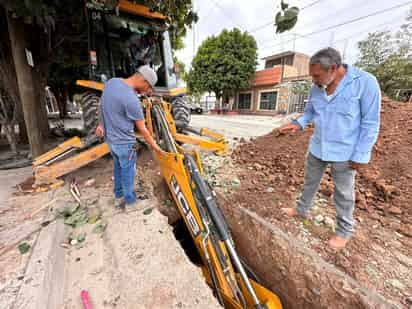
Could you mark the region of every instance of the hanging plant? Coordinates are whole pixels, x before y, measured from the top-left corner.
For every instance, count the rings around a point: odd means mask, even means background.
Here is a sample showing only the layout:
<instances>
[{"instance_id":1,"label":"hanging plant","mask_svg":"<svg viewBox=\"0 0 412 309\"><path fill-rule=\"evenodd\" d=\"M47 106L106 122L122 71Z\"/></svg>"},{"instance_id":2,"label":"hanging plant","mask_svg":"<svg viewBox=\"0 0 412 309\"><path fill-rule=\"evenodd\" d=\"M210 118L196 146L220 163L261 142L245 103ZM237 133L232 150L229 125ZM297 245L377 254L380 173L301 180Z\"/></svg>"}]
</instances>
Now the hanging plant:
<instances>
[{"instance_id":1,"label":"hanging plant","mask_svg":"<svg viewBox=\"0 0 412 309\"><path fill-rule=\"evenodd\" d=\"M282 0L281 3L281 11L279 11L276 15L275 19L276 33L282 33L291 29L296 25L298 18L299 8L295 6L289 8L289 4L286 3Z\"/></svg>"}]
</instances>

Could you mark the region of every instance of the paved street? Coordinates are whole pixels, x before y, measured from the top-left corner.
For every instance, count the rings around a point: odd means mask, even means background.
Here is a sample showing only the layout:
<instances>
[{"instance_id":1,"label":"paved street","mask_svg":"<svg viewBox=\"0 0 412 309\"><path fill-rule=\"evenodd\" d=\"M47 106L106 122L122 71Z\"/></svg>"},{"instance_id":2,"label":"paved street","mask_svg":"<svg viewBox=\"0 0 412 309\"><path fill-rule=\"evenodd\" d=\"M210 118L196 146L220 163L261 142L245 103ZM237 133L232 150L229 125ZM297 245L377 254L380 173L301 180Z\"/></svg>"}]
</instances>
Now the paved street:
<instances>
[{"instance_id":1,"label":"paved street","mask_svg":"<svg viewBox=\"0 0 412 309\"><path fill-rule=\"evenodd\" d=\"M224 135L227 139L232 139L235 137L242 138L240 137L248 138L267 134L275 128L287 122L293 115L262 116L248 115L232 115L228 116L222 115L192 115L191 126L198 128L205 127L213 130Z\"/></svg>"}]
</instances>

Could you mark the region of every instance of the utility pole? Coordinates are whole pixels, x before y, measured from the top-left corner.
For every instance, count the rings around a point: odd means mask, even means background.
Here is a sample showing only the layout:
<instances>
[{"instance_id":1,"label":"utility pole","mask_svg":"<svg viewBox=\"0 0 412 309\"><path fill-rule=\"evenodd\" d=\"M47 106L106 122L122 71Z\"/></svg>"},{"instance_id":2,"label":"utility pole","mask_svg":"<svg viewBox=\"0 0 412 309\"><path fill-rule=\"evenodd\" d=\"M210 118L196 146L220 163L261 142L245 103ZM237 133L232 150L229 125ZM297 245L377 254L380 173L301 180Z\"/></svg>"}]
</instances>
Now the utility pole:
<instances>
[{"instance_id":1,"label":"utility pole","mask_svg":"<svg viewBox=\"0 0 412 309\"><path fill-rule=\"evenodd\" d=\"M334 41L334 34L335 34L333 30L330 34L329 45L331 47L333 47Z\"/></svg>"},{"instance_id":2,"label":"utility pole","mask_svg":"<svg viewBox=\"0 0 412 309\"><path fill-rule=\"evenodd\" d=\"M279 35L280 39L281 52L285 51L284 50L284 46L283 35L282 33Z\"/></svg>"},{"instance_id":3,"label":"utility pole","mask_svg":"<svg viewBox=\"0 0 412 309\"><path fill-rule=\"evenodd\" d=\"M195 57L196 45L196 33L195 22L192 22L193 39L193 49L192 54L193 58ZM193 11L196 12L195 5L195 0L192 0L193 6Z\"/></svg>"},{"instance_id":4,"label":"utility pole","mask_svg":"<svg viewBox=\"0 0 412 309\"><path fill-rule=\"evenodd\" d=\"M295 53L295 46L297 34L295 33L293 33L293 50Z\"/></svg>"},{"instance_id":5,"label":"utility pole","mask_svg":"<svg viewBox=\"0 0 412 309\"><path fill-rule=\"evenodd\" d=\"M344 46L342 54L342 59L343 63L345 62L346 54L347 47L348 41L348 39L345 39L344 42Z\"/></svg>"}]
</instances>

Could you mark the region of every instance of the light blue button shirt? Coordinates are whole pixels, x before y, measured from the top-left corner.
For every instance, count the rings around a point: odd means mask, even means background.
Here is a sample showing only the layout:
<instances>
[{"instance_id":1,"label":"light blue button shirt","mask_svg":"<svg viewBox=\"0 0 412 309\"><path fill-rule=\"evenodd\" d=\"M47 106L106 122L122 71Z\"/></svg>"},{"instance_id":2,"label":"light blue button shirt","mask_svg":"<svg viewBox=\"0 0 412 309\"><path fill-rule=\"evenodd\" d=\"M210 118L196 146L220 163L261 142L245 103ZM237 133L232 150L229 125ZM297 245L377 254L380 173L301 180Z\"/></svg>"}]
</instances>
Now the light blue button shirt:
<instances>
[{"instance_id":1,"label":"light blue button shirt","mask_svg":"<svg viewBox=\"0 0 412 309\"><path fill-rule=\"evenodd\" d=\"M377 139L379 131L380 117L381 94L378 82L374 76L368 73L354 67L348 65L346 74L329 100L324 89L314 85L311 89L308 101L306 105L304 113L297 121L303 129L310 123L314 123L315 129L310 141L309 151L316 157L322 160L327 161L339 162L349 160L360 163L367 163L370 161L372 148Z\"/></svg>"}]
</instances>

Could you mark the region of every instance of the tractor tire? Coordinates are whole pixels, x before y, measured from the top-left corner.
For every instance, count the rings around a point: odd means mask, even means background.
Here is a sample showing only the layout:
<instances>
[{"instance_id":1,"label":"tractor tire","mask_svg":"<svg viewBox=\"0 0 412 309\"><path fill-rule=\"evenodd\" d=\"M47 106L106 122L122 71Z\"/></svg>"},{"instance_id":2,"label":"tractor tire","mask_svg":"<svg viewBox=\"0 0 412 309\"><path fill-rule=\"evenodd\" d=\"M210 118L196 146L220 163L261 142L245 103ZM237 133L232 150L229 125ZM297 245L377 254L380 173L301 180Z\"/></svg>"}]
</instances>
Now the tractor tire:
<instances>
[{"instance_id":1,"label":"tractor tire","mask_svg":"<svg viewBox=\"0 0 412 309\"><path fill-rule=\"evenodd\" d=\"M190 108L183 97L176 97L172 102L172 113L176 126L176 127L179 131L184 129L189 125L191 118L191 112Z\"/></svg>"},{"instance_id":2,"label":"tractor tire","mask_svg":"<svg viewBox=\"0 0 412 309\"><path fill-rule=\"evenodd\" d=\"M92 91L88 91L82 94L81 102L83 123L83 127L86 137L90 137L95 135L95 130L98 125L99 119L99 115L100 93Z\"/></svg>"}]
</instances>

